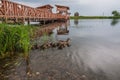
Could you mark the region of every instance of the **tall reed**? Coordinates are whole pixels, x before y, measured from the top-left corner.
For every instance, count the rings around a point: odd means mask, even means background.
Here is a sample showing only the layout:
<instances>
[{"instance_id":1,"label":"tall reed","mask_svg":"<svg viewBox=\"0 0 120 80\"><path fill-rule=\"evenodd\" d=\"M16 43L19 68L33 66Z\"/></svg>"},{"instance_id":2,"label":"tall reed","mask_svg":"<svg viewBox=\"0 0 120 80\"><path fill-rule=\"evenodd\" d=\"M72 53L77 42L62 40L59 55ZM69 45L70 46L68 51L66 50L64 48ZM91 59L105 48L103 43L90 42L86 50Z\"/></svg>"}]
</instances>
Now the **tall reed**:
<instances>
[{"instance_id":1,"label":"tall reed","mask_svg":"<svg viewBox=\"0 0 120 80\"><path fill-rule=\"evenodd\" d=\"M0 57L5 57L7 54L7 56L15 54L17 52L24 52L26 57L28 54L29 49L30 51L30 38L31 28L29 26L19 25L11 25L13 26L5 24L0 24Z\"/></svg>"}]
</instances>

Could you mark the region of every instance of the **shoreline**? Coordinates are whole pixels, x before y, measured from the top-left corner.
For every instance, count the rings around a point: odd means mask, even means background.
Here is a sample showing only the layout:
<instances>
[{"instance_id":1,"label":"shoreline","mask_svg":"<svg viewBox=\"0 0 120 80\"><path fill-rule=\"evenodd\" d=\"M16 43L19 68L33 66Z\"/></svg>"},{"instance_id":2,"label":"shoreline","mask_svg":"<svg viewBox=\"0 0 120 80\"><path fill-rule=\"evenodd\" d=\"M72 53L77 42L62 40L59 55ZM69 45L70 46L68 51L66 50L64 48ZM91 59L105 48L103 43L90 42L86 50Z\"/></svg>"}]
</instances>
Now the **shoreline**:
<instances>
[{"instance_id":1,"label":"shoreline","mask_svg":"<svg viewBox=\"0 0 120 80\"><path fill-rule=\"evenodd\" d=\"M70 19L120 19L120 16L115 16L117 17L113 16L70 16Z\"/></svg>"}]
</instances>

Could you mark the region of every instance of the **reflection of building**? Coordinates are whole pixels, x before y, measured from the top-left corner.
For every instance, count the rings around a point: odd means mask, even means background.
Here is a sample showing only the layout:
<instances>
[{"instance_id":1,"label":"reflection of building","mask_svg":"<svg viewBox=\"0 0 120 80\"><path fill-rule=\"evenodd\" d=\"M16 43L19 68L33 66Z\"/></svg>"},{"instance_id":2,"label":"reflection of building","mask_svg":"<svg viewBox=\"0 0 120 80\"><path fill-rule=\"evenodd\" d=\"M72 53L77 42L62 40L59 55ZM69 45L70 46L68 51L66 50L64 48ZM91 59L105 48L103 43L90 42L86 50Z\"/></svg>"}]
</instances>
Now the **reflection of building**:
<instances>
[{"instance_id":1,"label":"reflection of building","mask_svg":"<svg viewBox=\"0 0 120 80\"><path fill-rule=\"evenodd\" d=\"M47 35L49 36L50 35L54 33L54 31L52 30L57 29L57 34L60 35L68 34L69 32L68 28L69 22L70 21L66 22L59 22L58 24L58 22L51 24L46 25L43 27L37 30L36 31L33 37L34 38L40 37L46 34Z\"/></svg>"},{"instance_id":2,"label":"reflection of building","mask_svg":"<svg viewBox=\"0 0 120 80\"><path fill-rule=\"evenodd\" d=\"M70 13L68 12L69 8L70 7L58 5L54 5L57 7L57 13L60 14L65 15L67 20L68 19L70 18Z\"/></svg>"},{"instance_id":3,"label":"reflection of building","mask_svg":"<svg viewBox=\"0 0 120 80\"><path fill-rule=\"evenodd\" d=\"M57 35L67 35L69 32L68 27L68 23L65 23L61 24L57 30Z\"/></svg>"}]
</instances>

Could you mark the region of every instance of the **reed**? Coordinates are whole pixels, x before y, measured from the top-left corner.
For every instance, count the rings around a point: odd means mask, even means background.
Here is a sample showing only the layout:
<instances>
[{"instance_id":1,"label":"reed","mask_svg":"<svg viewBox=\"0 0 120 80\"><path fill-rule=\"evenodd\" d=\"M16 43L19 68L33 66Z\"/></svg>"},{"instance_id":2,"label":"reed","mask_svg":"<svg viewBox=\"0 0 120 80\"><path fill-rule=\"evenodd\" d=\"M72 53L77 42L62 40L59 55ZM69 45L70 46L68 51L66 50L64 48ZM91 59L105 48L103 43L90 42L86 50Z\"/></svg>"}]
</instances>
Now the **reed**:
<instances>
[{"instance_id":1,"label":"reed","mask_svg":"<svg viewBox=\"0 0 120 80\"><path fill-rule=\"evenodd\" d=\"M25 53L25 56L27 56L30 49L30 40L31 28L29 26L19 25L14 25L0 24L0 57L4 58L7 54L7 56L14 55L17 51L17 53L20 52Z\"/></svg>"}]
</instances>

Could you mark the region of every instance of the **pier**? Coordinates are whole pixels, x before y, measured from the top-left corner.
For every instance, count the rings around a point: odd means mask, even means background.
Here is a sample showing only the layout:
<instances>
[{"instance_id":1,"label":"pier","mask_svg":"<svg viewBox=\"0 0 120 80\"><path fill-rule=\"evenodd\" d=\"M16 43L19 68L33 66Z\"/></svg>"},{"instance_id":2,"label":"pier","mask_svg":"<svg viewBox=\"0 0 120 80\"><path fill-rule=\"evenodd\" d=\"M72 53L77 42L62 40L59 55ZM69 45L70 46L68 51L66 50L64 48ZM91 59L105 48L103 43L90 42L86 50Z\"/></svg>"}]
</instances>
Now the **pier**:
<instances>
[{"instance_id":1,"label":"pier","mask_svg":"<svg viewBox=\"0 0 120 80\"><path fill-rule=\"evenodd\" d=\"M50 5L49 4L41 6L35 8L21 4L7 0L0 0L0 19L2 22L9 23L7 22L16 23L23 23L23 25L26 21L29 25L31 21L32 22L40 22L40 24L53 23L51 22L60 21L67 21L69 19L70 15L69 11L68 13L69 7L65 6L57 5L55 5L57 10L56 9L56 13L53 13L52 11L53 7Z\"/></svg>"}]
</instances>

